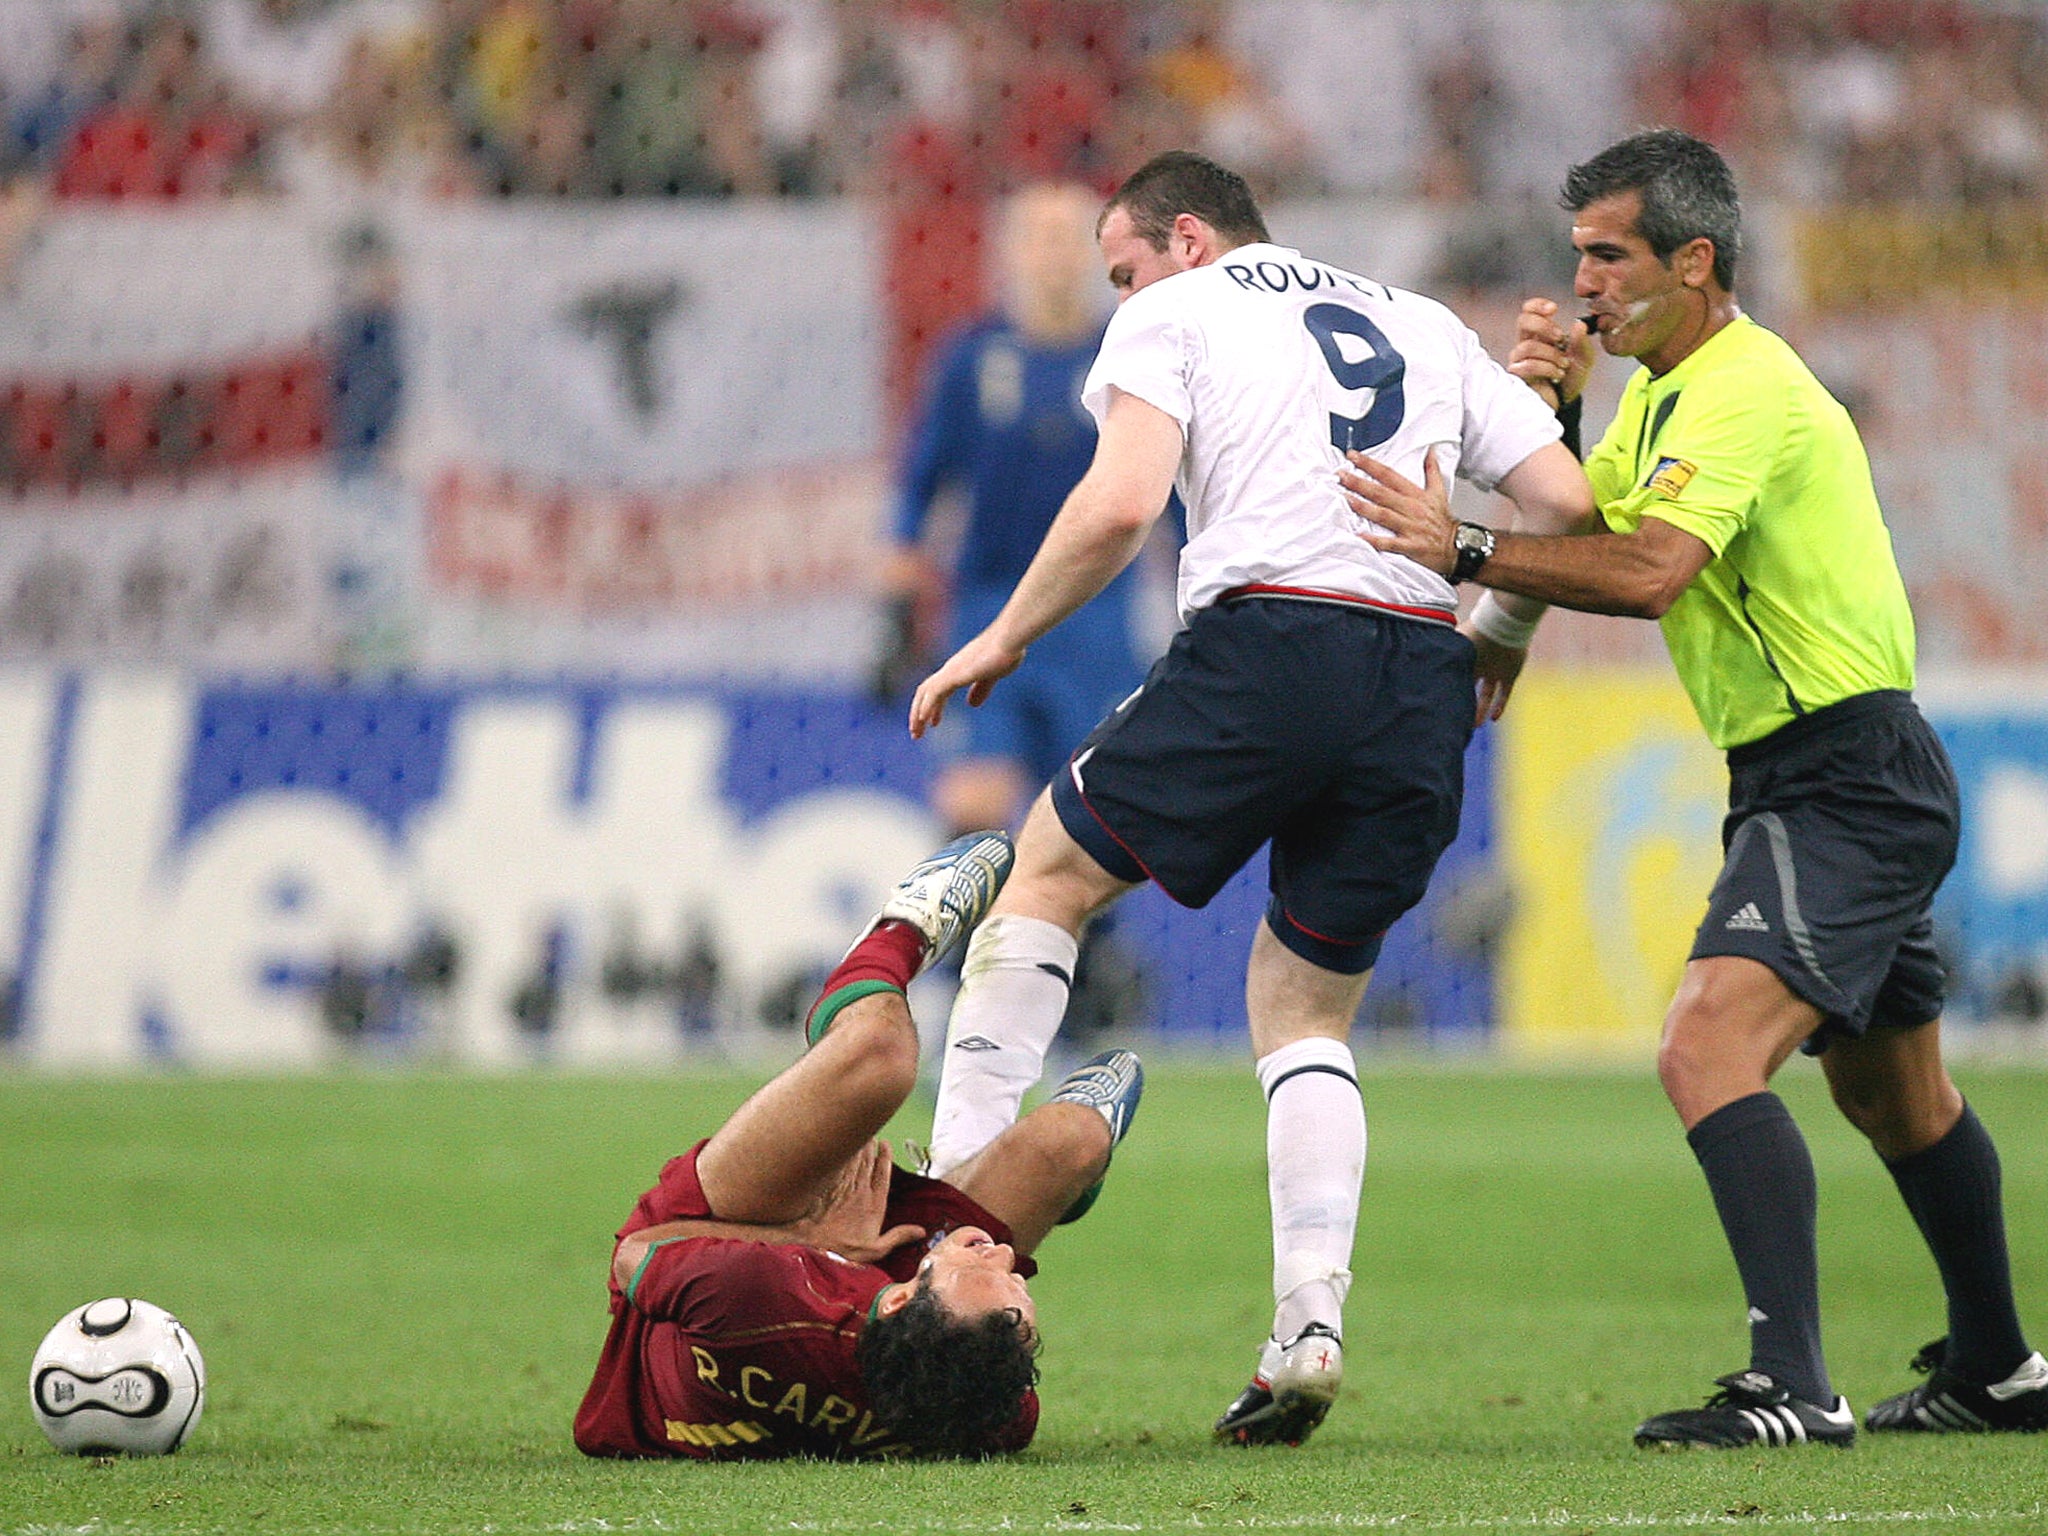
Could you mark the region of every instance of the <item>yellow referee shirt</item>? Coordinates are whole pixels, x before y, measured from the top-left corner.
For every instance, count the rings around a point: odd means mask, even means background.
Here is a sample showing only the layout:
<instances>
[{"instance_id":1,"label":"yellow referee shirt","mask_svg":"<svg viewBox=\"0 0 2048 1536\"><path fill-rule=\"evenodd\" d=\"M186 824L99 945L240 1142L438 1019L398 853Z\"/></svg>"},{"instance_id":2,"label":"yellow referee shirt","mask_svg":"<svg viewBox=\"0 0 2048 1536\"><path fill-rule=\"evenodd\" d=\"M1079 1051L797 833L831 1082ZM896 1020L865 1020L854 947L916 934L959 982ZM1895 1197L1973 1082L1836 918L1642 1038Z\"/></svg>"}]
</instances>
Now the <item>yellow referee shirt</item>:
<instances>
[{"instance_id":1,"label":"yellow referee shirt","mask_svg":"<svg viewBox=\"0 0 2048 1536\"><path fill-rule=\"evenodd\" d=\"M1642 368L1629 380L1614 421L1585 464L1602 514L1611 530L1627 533L1652 516L1701 538L1715 555L1660 621L1674 664L1712 742L1722 750L1756 740L1803 714L1853 695L1914 685L1913 620L1858 434L1848 415L1782 339L1743 316L1726 326L1676 367L1656 378Z\"/></svg>"}]
</instances>

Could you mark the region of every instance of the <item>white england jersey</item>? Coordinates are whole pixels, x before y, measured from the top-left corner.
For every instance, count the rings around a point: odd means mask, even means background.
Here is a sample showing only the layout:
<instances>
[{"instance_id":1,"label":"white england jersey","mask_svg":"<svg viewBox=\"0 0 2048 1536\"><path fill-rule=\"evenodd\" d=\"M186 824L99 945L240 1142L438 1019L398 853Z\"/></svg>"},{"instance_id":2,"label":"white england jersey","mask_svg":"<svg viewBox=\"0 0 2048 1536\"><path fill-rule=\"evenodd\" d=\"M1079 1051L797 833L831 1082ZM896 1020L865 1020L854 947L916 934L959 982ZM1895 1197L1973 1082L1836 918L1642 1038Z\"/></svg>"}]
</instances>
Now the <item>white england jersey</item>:
<instances>
[{"instance_id":1,"label":"white england jersey","mask_svg":"<svg viewBox=\"0 0 2048 1536\"><path fill-rule=\"evenodd\" d=\"M1337 487L1343 448L1361 448L1420 484L1426 450L1435 445L1440 469L1489 490L1530 454L1561 436L1557 421L1532 390L1487 356L1475 335L1442 304L1309 260L1293 249L1262 243L1235 248L1215 263L1156 281L1117 308L1084 386L1083 403L1100 424L1114 387L1144 400L1181 423L1185 446L1176 481L1188 518L1177 593L1182 620L1225 595L1248 588L1355 602L1427 619L1454 620L1457 600L1450 582L1407 557L1383 554L1358 537L1362 524Z\"/></svg>"}]
</instances>

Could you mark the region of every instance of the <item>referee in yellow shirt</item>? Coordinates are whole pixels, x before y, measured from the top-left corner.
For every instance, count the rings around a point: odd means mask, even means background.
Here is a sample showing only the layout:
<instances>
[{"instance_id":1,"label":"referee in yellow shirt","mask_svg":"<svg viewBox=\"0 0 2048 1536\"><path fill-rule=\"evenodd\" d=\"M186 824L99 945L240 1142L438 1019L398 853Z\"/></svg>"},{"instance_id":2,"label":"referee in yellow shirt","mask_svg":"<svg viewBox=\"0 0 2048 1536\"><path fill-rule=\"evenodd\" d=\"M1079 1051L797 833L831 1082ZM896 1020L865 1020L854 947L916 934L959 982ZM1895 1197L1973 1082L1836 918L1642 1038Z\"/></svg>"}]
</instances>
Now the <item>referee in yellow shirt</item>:
<instances>
[{"instance_id":1,"label":"referee in yellow shirt","mask_svg":"<svg viewBox=\"0 0 2048 1536\"><path fill-rule=\"evenodd\" d=\"M1857 1423L1829 1380L1820 1342L1813 1163L1798 1128L1767 1082L1796 1047L1818 1054L1836 1103L1884 1160L1932 1252L1947 1295L1948 1334L1915 1360L1928 1380L1875 1406L1865 1422L1872 1431L2048 1430L2048 1364L2024 1339L2012 1294L1996 1148L1945 1072L1938 1041L1944 977L1931 938L1930 901L1955 859L1960 819L1956 782L1942 746L1913 703L1914 623L1853 422L1782 339L1743 316L1733 292L1741 216L1731 173L1712 147L1679 131L1653 130L1619 142L1568 173L1563 191L1587 318L1565 324L1547 299L1525 304L1510 367L1559 408L1571 442L1594 349L1639 360L1613 423L1585 462L1603 522L1593 529L1502 532L1454 521L1436 475L1420 488L1361 455L1346 481L1374 544L1487 587L1468 626L1477 646L1511 659L1481 710L1497 716L1543 604L1660 619L1677 671L1732 777L1724 862L1663 1031L1658 1072L1706 1176L1749 1301L1751 1365L1720 1379L1705 1407L1658 1414L1636 1428L1638 1445L1853 1444Z\"/></svg>"}]
</instances>

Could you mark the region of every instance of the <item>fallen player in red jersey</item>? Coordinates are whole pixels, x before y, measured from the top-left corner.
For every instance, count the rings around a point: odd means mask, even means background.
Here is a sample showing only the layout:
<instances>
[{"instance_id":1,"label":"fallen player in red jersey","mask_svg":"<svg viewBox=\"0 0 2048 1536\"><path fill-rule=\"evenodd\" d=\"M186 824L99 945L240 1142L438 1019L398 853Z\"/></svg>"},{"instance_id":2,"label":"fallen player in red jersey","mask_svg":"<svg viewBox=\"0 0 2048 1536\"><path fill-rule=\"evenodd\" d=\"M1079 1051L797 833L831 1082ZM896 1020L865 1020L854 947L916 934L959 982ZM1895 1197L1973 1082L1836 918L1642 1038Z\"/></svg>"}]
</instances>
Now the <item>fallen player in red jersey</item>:
<instances>
[{"instance_id":1,"label":"fallen player in red jersey","mask_svg":"<svg viewBox=\"0 0 2048 1536\"><path fill-rule=\"evenodd\" d=\"M668 1163L622 1227L610 1271L612 1327L575 1422L575 1443L589 1455L741 1459L988 1454L1022 1449L1037 1428L1036 1311L1026 1282L1037 1269L1030 1255L1053 1226L1086 1210L1139 1103L1143 1073L1131 1052L1110 1051L1074 1071L1046 1103L1016 1122L942 1182L898 1169L877 1134L916 1086L918 1038L903 992L912 977L960 941L986 911L1011 867L1009 839L994 831L961 838L912 870L829 979L807 1025L812 1048L742 1105L712 1137Z\"/></svg>"}]
</instances>

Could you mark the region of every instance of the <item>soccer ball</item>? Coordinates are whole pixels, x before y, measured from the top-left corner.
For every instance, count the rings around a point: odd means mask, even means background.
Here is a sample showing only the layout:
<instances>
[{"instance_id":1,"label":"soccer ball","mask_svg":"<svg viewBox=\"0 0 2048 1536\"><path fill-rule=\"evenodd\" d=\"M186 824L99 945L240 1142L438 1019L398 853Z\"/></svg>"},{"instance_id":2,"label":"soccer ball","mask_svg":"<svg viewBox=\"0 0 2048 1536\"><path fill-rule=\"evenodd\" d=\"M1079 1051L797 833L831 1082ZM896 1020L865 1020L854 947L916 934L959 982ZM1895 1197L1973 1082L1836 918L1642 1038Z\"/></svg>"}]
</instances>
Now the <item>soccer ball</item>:
<instances>
[{"instance_id":1,"label":"soccer ball","mask_svg":"<svg viewBox=\"0 0 2048 1536\"><path fill-rule=\"evenodd\" d=\"M156 1455L176 1451L200 1419L205 1393L205 1368L199 1349L174 1315L146 1301L115 1297L96 1301L68 1313L50 1330L33 1358L30 1383L33 1415L58 1450L85 1455Z\"/></svg>"}]
</instances>

